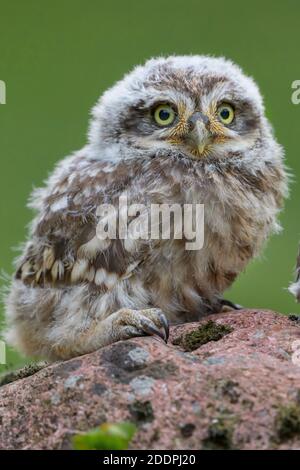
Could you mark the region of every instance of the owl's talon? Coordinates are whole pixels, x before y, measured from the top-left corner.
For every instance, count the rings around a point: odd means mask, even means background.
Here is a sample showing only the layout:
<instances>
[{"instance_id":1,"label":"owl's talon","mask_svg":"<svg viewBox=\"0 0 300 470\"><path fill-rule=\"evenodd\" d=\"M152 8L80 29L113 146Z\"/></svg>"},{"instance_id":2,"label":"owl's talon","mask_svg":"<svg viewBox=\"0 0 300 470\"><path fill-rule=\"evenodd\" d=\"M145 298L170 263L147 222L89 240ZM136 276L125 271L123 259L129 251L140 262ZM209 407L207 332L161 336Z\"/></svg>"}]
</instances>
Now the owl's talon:
<instances>
[{"instance_id":1,"label":"owl's talon","mask_svg":"<svg viewBox=\"0 0 300 470\"><path fill-rule=\"evenodd\" d=\"M230 301L225 299L221 299L221 306L226 308L227 307L228 307L233 310L240 310L244 308L244 307L238 304L236 304Z\"/></svg>"},{"instance_id":2,"label":"owl's talon","mask_svg":"<svg viewBox=\"0 0 300 470\"><path fill-rule=\"evenodd\" d=\"M164 340L166 344L168 342L170 330L169 329L169 322L165 315L163 313L159 313L158 316L161 321L162 324L164 329L165 335Z\"/></svg>"},{"instance_id":3,"label":"owl's talon","mask_svg":"<svg viewBox=\"0 0 300 470\"><path fill-rule=\"evenodd\" d=\"M141 325L143 329L144 332L149 335L154 335L158 336L166 342L166 335L161 332L152 322L145 318L141 320Z\"/></svg>"}]
</instances>

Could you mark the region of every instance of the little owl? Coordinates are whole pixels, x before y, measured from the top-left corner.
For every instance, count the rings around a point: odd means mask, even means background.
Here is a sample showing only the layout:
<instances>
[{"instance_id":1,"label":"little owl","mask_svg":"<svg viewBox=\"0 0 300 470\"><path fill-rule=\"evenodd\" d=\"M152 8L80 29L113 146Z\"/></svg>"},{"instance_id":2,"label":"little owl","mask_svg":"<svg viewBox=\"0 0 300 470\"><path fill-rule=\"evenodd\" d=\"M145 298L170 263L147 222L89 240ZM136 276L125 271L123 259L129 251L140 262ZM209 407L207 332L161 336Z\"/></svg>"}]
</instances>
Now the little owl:
<instances>
[{"instance_id":1,"label":"little owl","mask_svg":"<svg viewBox=\"0 0 300 470\"><path fill-rule=\"evenodd\" d=\"M200 56L171 57L151 59L143 66L139 66L103 94L93 110L87 146L59 163L43 188L34 191L29 205L37 212L31 225L29 238L17 263L16 272L6 299L7 326L6 339L24 354L52 359L62 359L87 353L116 341L143 335L157 335L168 341L168 324L195 321L212 312L218 312L226 302L222 295L252 258L258 255L269 235L280 228L276 220L287 190L287 180L283 162L283 151L274 138L271 126L265 117L262 98L254 81L229 60ZM200 250L186 250L186 239L120 238L104 239L96 235L100 217L98 209L104 203L119 208L119 197L125 194L129 204L142 204L146 213L152 204L204 204L204 244Z\"/></svg>"}]
</instances>

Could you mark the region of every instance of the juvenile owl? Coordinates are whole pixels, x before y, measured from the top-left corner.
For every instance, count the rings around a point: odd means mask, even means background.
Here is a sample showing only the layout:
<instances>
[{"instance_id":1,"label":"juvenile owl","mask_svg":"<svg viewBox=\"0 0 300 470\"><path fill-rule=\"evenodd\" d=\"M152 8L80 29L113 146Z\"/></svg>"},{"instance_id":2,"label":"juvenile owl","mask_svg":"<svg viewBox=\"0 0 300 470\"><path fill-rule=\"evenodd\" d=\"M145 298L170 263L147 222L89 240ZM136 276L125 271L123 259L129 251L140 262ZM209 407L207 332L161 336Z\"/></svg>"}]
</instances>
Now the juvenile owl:
<instances>
[{"instance_id":1,"label":"juvenile owl","mask_svg":"<svg viewBox=\"0 0 300 470\"><path fill-rule=\"evenodd\" d=\"M93 110L87 146L59 163L44 187L33 192L30 205L36 212L22 256L18 259L16 271L6 303L7 323L7 340L24 354L52 359L66 358L90 352L110 343L135 336L156 334L168 341L168 324L197 320L209 313L219 311L225 302L221 296L252 258L256 256L271 233L280 229L276 219L287 189L282 149L277 143L264 113L262 98L254 82L229 60L200 56L171 57L150 60L143 66L138 66L103 95ZM120 197L126 195L128 205L139 204L145 216L155 204L204 205L204 244L200 250L187 250L185 238L123 238L119 235L108 239L98 236L97 227L107 218L99 208L108 205L116 209L120 222L125 215L119 205Z\"/></svg>"}]
</instances>

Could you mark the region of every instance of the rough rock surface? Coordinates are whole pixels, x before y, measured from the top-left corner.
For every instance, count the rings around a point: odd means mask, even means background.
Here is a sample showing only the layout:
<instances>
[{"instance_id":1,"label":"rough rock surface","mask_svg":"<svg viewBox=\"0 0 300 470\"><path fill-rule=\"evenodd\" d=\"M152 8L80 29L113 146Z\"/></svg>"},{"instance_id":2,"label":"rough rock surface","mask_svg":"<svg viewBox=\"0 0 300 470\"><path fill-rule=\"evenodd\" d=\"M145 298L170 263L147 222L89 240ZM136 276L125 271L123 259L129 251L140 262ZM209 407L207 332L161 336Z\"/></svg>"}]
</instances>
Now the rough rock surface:
<instances>
[{"instance_id":1,"label":"rough rock surface","mask_svg":"<svg viewBox=\"0 0 300 470\"><path fill-rule=\"evenodd\" d=\"M129 420L137 423L138 431L131 444L132 449L243 449L300 448L300 360L295 359L295 341L300 339L300 322L270 311L243 310L213 315L204 319L200 322L173 327L168 345L153 337L138 338L117 343L96 352L64 362L51 364L33 375L2 386L0 390L0 449L69 449L72 434L90 429L106 421L111 422ZM197 333L188 337L184 336L190 332Z\"/></svg>"}]
</instances>

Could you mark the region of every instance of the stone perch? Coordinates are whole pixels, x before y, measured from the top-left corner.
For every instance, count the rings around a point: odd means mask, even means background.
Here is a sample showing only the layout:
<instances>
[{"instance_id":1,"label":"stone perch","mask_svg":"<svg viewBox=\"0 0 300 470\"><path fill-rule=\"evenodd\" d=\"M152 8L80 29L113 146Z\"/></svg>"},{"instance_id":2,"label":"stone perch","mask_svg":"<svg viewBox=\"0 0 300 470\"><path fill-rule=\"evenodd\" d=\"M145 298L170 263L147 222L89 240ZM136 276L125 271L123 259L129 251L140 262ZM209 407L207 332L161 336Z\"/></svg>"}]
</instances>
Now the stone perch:
<instances>
[{"instance_id":1,"label":"stone perch","mask_svg":"<svg viewBox=\"0 0 300 470\"><path fill-rule=\"evenodd\" d=\"M211 315L200 322L172 327L168 346L155 337L143 337L117 343L87 355L64 362L51 364L30 376L2 385L0 389L0 449L70 449L72 435L90 429L104 422L117 422L127 420L137 423L138 430L129 447L138 449L300 449L300 323L296 316L287 317L270 311L252 310L243 310Z\"/></svg>"}]
</instances>

